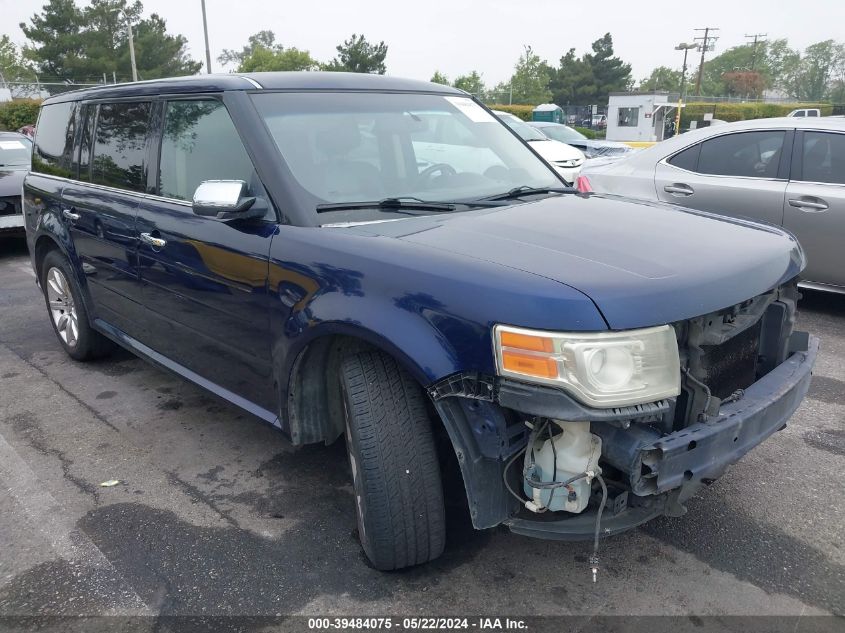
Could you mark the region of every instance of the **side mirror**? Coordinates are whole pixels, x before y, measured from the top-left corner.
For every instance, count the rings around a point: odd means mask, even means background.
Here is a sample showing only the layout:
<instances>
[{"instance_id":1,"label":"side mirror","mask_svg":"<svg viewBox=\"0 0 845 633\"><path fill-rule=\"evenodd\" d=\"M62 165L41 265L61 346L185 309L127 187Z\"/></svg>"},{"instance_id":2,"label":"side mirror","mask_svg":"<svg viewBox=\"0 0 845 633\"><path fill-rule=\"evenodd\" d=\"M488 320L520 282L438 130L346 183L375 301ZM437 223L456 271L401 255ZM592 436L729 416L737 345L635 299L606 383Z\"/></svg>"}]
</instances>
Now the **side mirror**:
<instances>
[{"instance_id":1,"label":"side mirror","mask_svg":"<svg viewBox=\"0 0 845 633\"><path fill-rule=\"evenodd\" d=\"M237 219L252 217L259 217L264 215L264 209L255 209L256 213L249 212L256 201L256 197L244 197L247 187L246 182L239 180L209 180L201 183L197 188L193 196L192 207L194 213L201 216L210 217L215 217L222 220Z\"/></svg>"}]
</instances>

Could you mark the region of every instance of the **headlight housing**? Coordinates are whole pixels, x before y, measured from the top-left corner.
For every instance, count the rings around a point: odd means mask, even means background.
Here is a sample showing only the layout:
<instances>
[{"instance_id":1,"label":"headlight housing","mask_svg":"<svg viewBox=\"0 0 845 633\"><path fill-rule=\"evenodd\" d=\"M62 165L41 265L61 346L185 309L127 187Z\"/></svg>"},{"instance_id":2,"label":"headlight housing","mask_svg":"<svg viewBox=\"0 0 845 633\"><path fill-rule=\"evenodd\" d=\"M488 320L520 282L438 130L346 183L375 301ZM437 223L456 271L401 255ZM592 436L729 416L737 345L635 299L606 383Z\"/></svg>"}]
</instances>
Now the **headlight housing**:
<instances>
[{"instance_id":1,"label":"headlight housing","mask_svg":"<svg viewBox=\"0 0 845 633\"><path fill-rule=\"evenodd\" d=\"M557 161L556 160L554 164L560 167L565 168L571 168L579 166L583 161L580 159L571 159L569 160L565 160Z\"/></svg>"},{"instance_id":2,"label":"headlight housing","mask_svg":"<svg viewBox=\"0 0 845 633\"><path fill-rule=\"evenodd\" d=\"M499 375L530 382L561 387L583 403L597 407L615 407L645 403L680 394L680 365L677 342L674 329L667 325L643 329L612 332L582 333L559 333L531 330L497 324L494 328L495 355Z\"/></svg>"}]
</instances>

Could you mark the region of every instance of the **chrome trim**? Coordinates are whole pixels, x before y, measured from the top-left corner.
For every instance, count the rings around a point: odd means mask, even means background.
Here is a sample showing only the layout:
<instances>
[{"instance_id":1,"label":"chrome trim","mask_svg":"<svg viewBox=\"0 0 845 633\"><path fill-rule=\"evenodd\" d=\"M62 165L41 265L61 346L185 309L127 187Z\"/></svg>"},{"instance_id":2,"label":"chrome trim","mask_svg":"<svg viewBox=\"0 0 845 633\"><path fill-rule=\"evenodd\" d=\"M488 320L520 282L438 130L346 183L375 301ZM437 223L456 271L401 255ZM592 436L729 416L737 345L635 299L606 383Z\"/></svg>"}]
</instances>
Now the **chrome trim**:
<instances>
[{"instance_id":1,"label":"chrome trim","mask_svg":"<svg viewBox=\"0 0 845 633\"><path fill-rule=\"evenodd\" d=\"M809 281L800 281L797 285L801 288L824 292L830 292L840 294L845 294L845 286L841 286Z\"/></svg>"},{"instance_id":2,"label":"chrome trim","mask_svg":"<svg viewBox=\"0 0 845 633\"><path fill-rule=\"evenodd\" d=\"M56 181L69 183L75 185L88 187L147 200L152 200L161 201L188 207L192 207L192 203L188 201L160 196L152 194L131 191L94 183L86 182L58 176L36 172L30 172L30 176L50 179Z\"/></svg>"},{"instance_id":3,"label":"chrome trim","mask_svg":"<svg viewBox=\"0 0 845 633\"><path fill-rule=\"evenodd\" d=\"M259 89L263 89L263 86L253 79L245 76L239 75L239 78L243 79L247 81L252 84L255 88Z\"/></svg>"}]
</instances>

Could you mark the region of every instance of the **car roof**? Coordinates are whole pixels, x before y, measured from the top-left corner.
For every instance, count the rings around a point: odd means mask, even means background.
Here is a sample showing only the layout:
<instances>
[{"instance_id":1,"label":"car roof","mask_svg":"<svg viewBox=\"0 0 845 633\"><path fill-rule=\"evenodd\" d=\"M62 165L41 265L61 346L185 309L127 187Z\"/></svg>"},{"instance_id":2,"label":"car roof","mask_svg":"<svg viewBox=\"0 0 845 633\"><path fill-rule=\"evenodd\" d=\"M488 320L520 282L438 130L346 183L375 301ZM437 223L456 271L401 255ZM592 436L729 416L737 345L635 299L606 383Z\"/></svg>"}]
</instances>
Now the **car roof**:
<instances>
[{"instance_id":1,"label":"car roof","mask_svg":"<svg viewBox=\"0 0 845 633\"><path fill-rule=\"evenodd\" d=\"M0 130L0 137L9 138L9 137L17 139L24 139L31 142L31 139L26 135L11 131L4 131Z\"/></svg>"},{"instance_id":2,"label":"car roof","mask_svg":"<svg viewBox=\"0 0 845 633\"><path fill-rule=\"evenodd\" d=\"M152 80L129 83L105 85L68 92L46 99L44 104L91 99L104 99L165 94L183 94L246 90L354 91L419 92L467 96L466 92L452 87L425 81L361 73L325 72L257 72L253 73L208 74Z\"/></svg>"}]
</instances>

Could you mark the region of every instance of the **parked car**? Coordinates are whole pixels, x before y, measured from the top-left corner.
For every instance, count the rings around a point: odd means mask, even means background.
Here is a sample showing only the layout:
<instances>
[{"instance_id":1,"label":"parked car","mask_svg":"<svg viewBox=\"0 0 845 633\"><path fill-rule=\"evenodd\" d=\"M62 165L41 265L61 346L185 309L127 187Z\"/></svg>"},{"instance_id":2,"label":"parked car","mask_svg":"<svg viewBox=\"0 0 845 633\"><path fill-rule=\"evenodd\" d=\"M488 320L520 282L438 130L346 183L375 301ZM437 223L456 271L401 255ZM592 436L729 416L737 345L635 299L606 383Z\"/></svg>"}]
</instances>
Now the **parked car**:
<instances>
[{"instance_id":1,"label":"parked car","mask_svg":"<svg viewBox=\"0 0 845 633\"><path fill-rule=\"evenodd\" d=\"M821 115L820 109L812 108L805 108L803 109L796 109L791 111L786 117L820 117Z\"/></svg>"},{"instance_id":2,"label":"parked car","mask_svg":"<svg viewBox=\"0 0 845 633\"><path fill-rule=\"evenodd\" d=\"M588 127L596 129L606 129L607 125L607 116L603 114L599 115L594 115L590 118L583 119L580 126L584 127Z\"/></svg>"},{"instance_id":3,"label":"parked car","mask_svg":"<svg viewBox=\"0 0 845 633\"><path fill-rule=\"evenodd\" d=\"M30 167L30 163L32 143L28 138L18 133L0 131L0 234L23 233L24 225L21 204L21 193L24 176Z\"/></svg>"},{"instance_id":4,"label":"parked car","mask_svg":"<svg viewBox=\"0 0 845 633\"><path fill-rule=\"evenodd\" d=\"M682 515L684 501L786 423L808 389L818 341L793 329L803 255L793 237L778 228L660 205L576 192L483 105L452 87L375 75L324 73L258 73L198 76L92 88L51 97L41 104L31 171L23 191L29 253L59 345L79 361L105 355L116 343L231 402L283 432L295 446L346 439L359 535L365 553L378 569L396 569L439 557L445 542L444 496L466 496L471 520L478 530L504 524L517 533L550 538L596 538L629 529L659 515ZM419 167L412 138L438 117L444 120L440 162ZM449 147L475 147L494 153L500 163L477 172L452 167Z\"/></svg>"},{"instance_id":5,"label":"parked car","mask_svg":"<svg viewBox=\"0 0 845 633\"><path fill-rule=\"evenodd\" d=\"M845 291L845 257L842 252L841 236L845 233L845 121L826 118L775 118L738 122L689 132L627 157L613 164L592 167L586 172L592 187L597 191L675 203L688 207L766 222L784 227L796 236L807 254L808 262L801 285L822 290Z\"/></svg>"},{"instance_id":6,"label":"parked car","mask_svg":"<svg viewBox=\"0 0 845 633\"><path fill-rule=\"evenodd\" d=\"M525 141L546 161L555 168L568 185L572 185L575 181L585 160L585 156L583 152L567 144L551 139L513 114L499 111L493 111L499 118L521 138Z\"/></svg>"},{"instance_id":7,"label":"parked car","mask_svg":"<svg viewBox=\"0 0 845 633\"><path fill-rule=\"evenodd\" d=\"M527 123L538 129L549 138L569 145L578 149L584 153L587 159L617 157L636 150L625 143L596 139L589 139L584 135L571 127L558 123L538 121L532 121Z\"/></svg>"}]
</instances>

